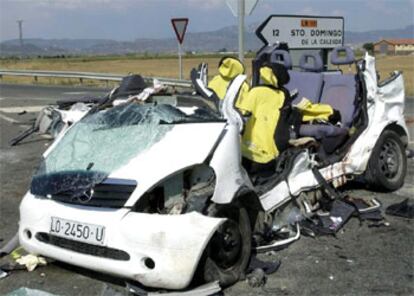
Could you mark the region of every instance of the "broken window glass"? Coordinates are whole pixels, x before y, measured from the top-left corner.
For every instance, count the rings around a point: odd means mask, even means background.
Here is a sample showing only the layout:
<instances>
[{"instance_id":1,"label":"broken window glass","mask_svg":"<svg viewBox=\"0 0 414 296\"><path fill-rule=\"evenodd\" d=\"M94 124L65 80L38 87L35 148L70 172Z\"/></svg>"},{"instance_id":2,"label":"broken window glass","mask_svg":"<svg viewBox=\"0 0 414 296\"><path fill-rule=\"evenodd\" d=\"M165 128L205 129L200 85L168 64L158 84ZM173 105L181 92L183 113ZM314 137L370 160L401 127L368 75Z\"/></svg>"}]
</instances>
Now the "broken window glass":
<instances>
[{"instance_id":1,"label":"broken window glass","mask_svg":"<svg viewBox=\"0 0 414 296\"><path fill-rule=\"evenodd\" d=\"M221 119L216 114L199 108L189 116L171 105L140 104L130 103L117 106L107 110L102 110L89 114L71 128L44 159L32 180L31 189L32 194L43 196L64 193L79 196L97 184L103 181L111 173L125 165L132 159L158 142L178 123L185 123L217 121Z\"/></svg>"}]
</instances>

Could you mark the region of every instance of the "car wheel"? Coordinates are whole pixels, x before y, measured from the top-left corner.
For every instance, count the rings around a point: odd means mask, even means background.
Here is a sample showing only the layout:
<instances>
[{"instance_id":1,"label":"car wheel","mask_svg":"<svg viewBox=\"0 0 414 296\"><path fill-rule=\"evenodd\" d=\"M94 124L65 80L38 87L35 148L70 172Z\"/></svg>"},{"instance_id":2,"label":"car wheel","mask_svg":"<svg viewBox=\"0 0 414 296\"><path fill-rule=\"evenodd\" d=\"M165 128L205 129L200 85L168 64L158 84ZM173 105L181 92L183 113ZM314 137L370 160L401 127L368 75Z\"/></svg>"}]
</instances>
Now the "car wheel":
<instances>
[{"instance_id":1,"label":"car wheel","mask_svg":"<svg viewBox=\"0 0 414 296\"><path fill-rule=\"evenodd\" d=\"M385 191L394 191L398 189L403 185L407 169L407 160L403 143L400 137L394 131L386 130L380 136L373 150L369 161L367 170L365 175L368 182L373 188Z\"/></svg>"},{"instance_id":2,"label":"car wheel","mask_svg":"<svg viewBox=\"0 0 414 296\"><path fill-rule=\"evenodd\" d=\"M225 287L233 284L243 277L250 259L251 251L251 229L250 222L247 210L242 207L231 205L221 205L213 204L208 211L210 216L228 218L216 231L205 250L201 264L200 276L202 277L204 282L219 281L220 287Z\"/></svg>"}]
</instances>

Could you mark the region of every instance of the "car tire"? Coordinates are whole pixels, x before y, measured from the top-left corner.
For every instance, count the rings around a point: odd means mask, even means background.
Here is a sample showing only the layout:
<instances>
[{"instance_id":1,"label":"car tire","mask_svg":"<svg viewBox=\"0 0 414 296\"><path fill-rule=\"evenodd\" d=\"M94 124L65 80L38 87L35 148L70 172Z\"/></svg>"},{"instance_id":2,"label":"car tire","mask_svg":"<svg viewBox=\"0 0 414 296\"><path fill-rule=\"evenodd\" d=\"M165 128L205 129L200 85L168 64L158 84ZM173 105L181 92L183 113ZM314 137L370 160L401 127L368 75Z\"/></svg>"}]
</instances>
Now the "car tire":
<instances>
[{"instance_id":1,"label":"car tire","mask_svg":"<svg viewBox=\"0 0 414 296\"><path fill-rule=\"evenodd\" d=\"M218 281L221 287L226 287L235 283L244 277L246 269L250 260L251 250L251 240L252 232L248 212L244 207L232 205L220 205L214 204L208 208L208 215L213 217L228 218L217 230L211 239L205 250L199 265L199 276L206 282Z\"/></svg>"},{"instance_id":2,"label":"car tire","mask_svg":"<svg viewBox=\"0 0 414 296\"><path fill-rule=\"evenodd\" d=\"M389 192L397 190L404 184L407 168L407 160L404 145L399 135L390 130L385 130L380 136L372 152L365 175L367 181L370 186L376 190Z\"/></svg>"}]
</instances>

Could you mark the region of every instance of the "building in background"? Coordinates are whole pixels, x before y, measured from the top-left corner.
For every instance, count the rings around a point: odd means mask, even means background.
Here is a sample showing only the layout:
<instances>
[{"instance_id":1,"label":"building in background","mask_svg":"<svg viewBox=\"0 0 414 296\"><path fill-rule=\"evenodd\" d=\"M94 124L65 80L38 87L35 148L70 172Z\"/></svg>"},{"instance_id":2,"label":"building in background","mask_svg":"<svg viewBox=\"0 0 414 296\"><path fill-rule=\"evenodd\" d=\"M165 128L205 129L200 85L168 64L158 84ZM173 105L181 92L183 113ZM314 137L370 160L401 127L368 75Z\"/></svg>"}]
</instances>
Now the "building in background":
<instances>
[{"instance_id":1,"label":"building in background","mask_svg":"<svg viewBox=\"0 0 414 296\"><path fill-rule=\"evenodd\" d=\"M409 38L411 39L384 39L374 43L374 51L375 53L384 54L409 54L414 53L414 38Z\"/></svg>"}]
</instances>

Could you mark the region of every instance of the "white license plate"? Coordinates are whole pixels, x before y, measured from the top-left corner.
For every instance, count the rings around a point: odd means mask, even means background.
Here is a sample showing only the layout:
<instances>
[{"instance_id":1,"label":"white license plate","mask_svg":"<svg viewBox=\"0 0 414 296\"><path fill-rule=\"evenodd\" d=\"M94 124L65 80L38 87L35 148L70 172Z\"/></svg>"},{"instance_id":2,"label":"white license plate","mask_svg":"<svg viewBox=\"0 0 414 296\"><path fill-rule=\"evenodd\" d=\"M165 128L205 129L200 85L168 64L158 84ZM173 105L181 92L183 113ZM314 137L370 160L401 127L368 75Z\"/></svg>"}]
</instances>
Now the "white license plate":
<instances>
[{"instance_id":1,"label":"white license plate","mask_svg":"<svg viewBox=\"0 0 414 296\"><path fill-rule=\"evenodd\" d=\"M64 219L57 217L51 217L50 233L54 235L74 240L88 243L96 245L104 245L105 235L105 227L100 225L89 224L81 222Z\"/></svg>"}]
</instances>

